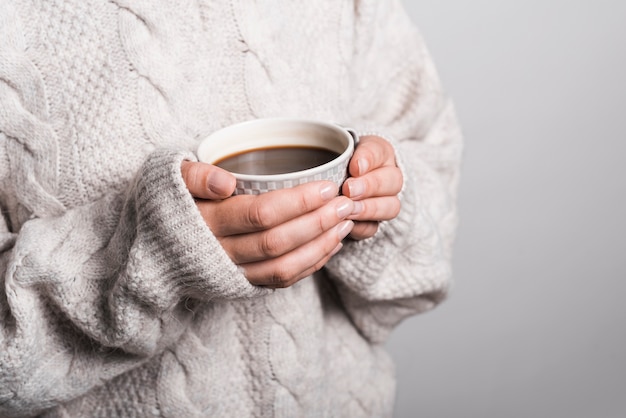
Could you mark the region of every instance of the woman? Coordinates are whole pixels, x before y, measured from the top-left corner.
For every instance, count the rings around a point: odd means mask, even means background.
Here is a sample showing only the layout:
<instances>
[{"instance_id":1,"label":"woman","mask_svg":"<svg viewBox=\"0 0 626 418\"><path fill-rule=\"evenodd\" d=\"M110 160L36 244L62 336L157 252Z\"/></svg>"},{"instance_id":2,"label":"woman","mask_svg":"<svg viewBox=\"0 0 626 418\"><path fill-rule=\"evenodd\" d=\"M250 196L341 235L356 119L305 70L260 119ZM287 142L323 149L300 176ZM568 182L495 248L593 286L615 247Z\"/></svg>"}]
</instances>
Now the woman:
<instances>
[{"instance_id":1,"label":"woman","mask_svg":"<svg viewBox=\"0 0 626 418\"><path fill-rule=\"evenodd\" d=\"M124 417L281 416L391 416L394 395L394 367L382 345L389 333L402 318L432 308L445 297L450 277L450 251L456 222L455 201L461 138L451 105L445 100L427 51L398 1L244 1L63 0L51 1L20 0L0 5L0 190L3 219L0 238L3 290L0 294L0 416ZM266 195L229 197L235 184L228 173L196 161L193 153L202 137L223 126L250 119L274 116L329 120L356 128L362 135L340 197L329 183L318 182Z\"/></svg>"}]
</instances>

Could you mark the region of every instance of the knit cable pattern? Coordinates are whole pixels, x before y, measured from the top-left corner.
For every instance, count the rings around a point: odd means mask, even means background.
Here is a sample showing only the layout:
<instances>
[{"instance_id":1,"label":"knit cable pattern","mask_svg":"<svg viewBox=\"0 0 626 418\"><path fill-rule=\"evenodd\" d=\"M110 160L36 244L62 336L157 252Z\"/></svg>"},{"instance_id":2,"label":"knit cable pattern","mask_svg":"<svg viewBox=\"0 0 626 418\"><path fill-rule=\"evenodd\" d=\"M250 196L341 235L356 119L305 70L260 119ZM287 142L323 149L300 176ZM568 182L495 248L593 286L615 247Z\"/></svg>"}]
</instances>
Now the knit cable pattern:
<instances>
[{"instance_id":1,"label":"knit cable pattern","mask_svg":"<svg viewBox=\"0 0 626 418\"><path fill-rule=\"evenodd\" d=\"M20 21L12 4L6 4L0 15L0 36L3 40L0 45L0 131L5 137L6 144L4 148L11 162L10 170L13 184L21 190L21 201L35 216L48 216L57 215L63 212L64 206L55 196L58 186L58 166L59 152L56 134L49 123L49 113L46 104L46 94L41 74L37 68L28 60L25 41L18 29ZM34 172L27 169L35 166Z\"/></svg>"},{"instance_id":2,"label":"knit cable pattern","mask_svg":"<svg viewBox=\"0 0 626 418\"><path fill-rule=\"evenodd\" d=\"M387 334L406 316L432 308L446 296L450 281L450 255L456 220L455 202L461 139L451 104L445 98L425 46L396 0L294 2L289 0L182 0L20 0L0 3L0 201L3 216L0 221L0 416L188 417L271 416L275 417L390 416L394 395L393 365L382 346ZM392 143L406 182L400 197L404 208L396 219L381 223L376 237L349 243L321 271L287 289L273 291L250 285L205 224L181 177L180 165L205 135L227 124L264 116L287 116L336 121L363 133L378 132Z\"/></svg>"}]
</instances>

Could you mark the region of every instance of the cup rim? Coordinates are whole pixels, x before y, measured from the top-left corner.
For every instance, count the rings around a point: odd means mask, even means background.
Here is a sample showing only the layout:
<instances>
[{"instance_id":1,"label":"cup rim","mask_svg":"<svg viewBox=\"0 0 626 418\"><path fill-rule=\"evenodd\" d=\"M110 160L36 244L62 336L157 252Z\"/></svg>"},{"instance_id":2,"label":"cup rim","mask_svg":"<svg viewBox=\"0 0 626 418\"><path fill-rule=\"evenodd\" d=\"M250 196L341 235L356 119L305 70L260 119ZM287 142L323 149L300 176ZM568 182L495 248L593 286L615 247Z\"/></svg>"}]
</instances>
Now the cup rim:
<instances>
[{"instance_id":1,"label":"cup rim","mask_svg":"<svg viewBox=\"0 0 626 418\"><path fill-rule=\"evenodd\" d=\"M202 155L206 153L205 149L210 146L210 138L220 135L239 129L244 129L251 125L260 125L281 122L297 123L322 126L342 134L346 136L348 143L347 147L339 156L324 164L304 170L277 174L246 174L229 171L232 174L239 180L250 182L271 182L292 181L322 173L333 167L342 165L352 156L355 144L355 137L353 132L349 129L335 123L313 119L280 117L274 117L272 118L265 118L253 119L227 126L217 130L205 137L198 146L196 154L199 160L203 161ZM208 160L203 162L211 163Z\"/></svg>"}]
</instances>

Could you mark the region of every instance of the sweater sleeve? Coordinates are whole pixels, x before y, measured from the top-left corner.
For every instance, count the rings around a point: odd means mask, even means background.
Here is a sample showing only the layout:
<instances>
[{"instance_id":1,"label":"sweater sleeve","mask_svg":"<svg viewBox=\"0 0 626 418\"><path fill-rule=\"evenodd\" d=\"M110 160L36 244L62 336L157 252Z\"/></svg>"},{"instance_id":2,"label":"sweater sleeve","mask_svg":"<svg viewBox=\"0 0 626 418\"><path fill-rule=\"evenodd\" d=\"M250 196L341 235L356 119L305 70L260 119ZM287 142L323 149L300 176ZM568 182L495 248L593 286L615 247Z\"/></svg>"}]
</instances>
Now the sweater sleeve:
<instances>
[{"instance_id":1,"label":"sweater sleeve","mask_svg":"<svg viewBox=\"0 0 626 418\"><path fill-rule=\"evenodd\" d=\"M0 298L0 416L27 416L77 396L156 355L180 336L193 314L194 305L201 301L253 297L269 291L251 285L230 260L204 222L180 175L180 165L183 158L194 159L192 154L169 150L157 150L150 154L125 191L105 196L91 204L67 210L57 216L33 218L25 222L16 233L4 221L0 227L0 268L3 291ZM11 140L0 132L0 141Z\"/></svg>"},{"instance_id":2,"label":"sweater sleeve","mask_svg":"<svg viewBox=\"0 0 626 418\"><path fill-rule=\"evenodd\" d=\"M432 308L444 299L450 286L451 274L450 258L457 221L456 196L462 145L462 139L452 104L445 98L431 59L421 38L398 1L382 1L362 12L357 32L354 77L357 91L355 125L364 133L375 133L388 139L395 148L397 162L403 173L404 185L400 195L401 211L397 218L381 223L375 236L362 241L347 241L343 250L326 264L327 270L336 283L344 305L356 326L367 338L375 342L383 342L390 332L403 318Z\"/></svg>"}]
</instances>

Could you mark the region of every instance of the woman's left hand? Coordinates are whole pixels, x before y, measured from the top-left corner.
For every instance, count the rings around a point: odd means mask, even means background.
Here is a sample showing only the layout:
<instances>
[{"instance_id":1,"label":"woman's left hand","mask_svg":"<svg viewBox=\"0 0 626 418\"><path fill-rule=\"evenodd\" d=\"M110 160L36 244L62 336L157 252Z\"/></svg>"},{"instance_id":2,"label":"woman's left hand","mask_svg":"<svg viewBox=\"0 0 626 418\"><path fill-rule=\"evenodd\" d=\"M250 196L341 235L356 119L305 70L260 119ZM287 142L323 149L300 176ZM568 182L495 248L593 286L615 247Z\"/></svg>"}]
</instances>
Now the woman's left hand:
<instances>
[{"instance_id":1,"label":"woman's left hand","mask_svg":"<svg viewBox=\"0 0 626 418\"><path fill-rule=\"evenodd\" d=\"M379 221L394 219L399 213L401 205L398 195L403 185L403 178L401 170L396 166L395 153L391 144L383 138L376 136L362 136L359 141L349 165L349 177L342 186L342 193L355 201L355 209L350 219L354 220L355 224L350 234L351 239L360 240L371 237L377 232Z\"/></svg>"}]
</instances>

